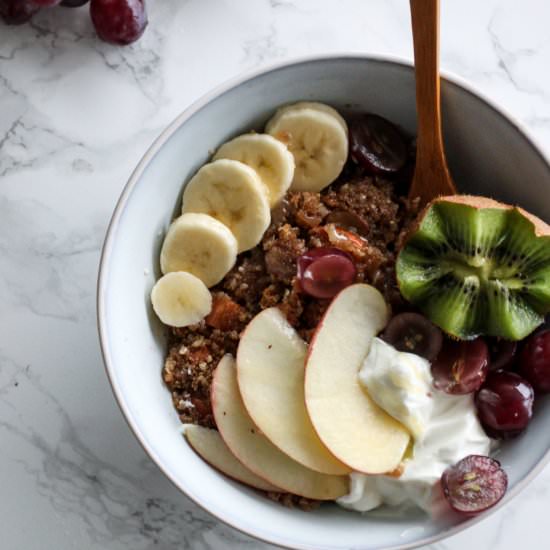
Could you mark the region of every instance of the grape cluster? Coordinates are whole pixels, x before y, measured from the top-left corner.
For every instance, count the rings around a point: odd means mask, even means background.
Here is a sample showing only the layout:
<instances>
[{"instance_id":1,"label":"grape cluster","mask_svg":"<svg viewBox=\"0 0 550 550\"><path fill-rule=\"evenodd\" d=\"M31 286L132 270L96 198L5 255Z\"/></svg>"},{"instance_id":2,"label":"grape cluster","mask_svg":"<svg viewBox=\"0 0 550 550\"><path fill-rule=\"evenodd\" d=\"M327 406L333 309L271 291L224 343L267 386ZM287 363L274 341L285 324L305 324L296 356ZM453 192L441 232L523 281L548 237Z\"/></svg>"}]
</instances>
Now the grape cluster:
<instances>
[{"instance_id":1,"label":"grape cluster","mask_svg":"<svg viewBox=\"0 0 550 550\"><path fill-rule=\"evenodd\" d=\"M28 22L40 9L58 6L73 8L80 7L90 2L90 13L92 21L98 36L106 42L119 45L128 45L139 39L143 33L148 23L145 0L0 0L0 17L7 25L18 25Z\"/></svg>"},{"instance_id":2,"label":"grape cluster","mask_svg":"<svg viewBox=\"0 0 550 550\"><path fill-rule=\"evenodd\" d=\"M495 339L478 339L471 341L447 341L432 366L435 386L449 393L460 394L475 393L475 401L479 418L488 435L494 438L507 439L517 436L528 426L533 414L533 407L536 396L550 392L550 330L546 329L535 333L525 340L518 343Z\"/></svg>"}]
</instances>

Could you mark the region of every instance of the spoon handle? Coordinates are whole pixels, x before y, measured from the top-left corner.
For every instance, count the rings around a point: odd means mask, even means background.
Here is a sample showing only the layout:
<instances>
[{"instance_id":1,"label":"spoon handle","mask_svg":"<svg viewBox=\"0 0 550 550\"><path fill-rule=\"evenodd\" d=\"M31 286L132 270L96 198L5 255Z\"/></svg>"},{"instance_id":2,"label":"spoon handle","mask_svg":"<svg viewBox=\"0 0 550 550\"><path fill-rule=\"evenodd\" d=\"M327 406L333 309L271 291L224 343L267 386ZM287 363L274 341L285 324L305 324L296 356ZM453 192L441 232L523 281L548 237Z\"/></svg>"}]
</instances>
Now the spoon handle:
<instances>
[{"instance_id":1,"label":"spoon handle","mask_svg":"<svg viewBox=\"0 0 550 550\"><path fill-rule=\"evenodd\" d=\"M417 116L417 148L416 171L409 197L418 196L425 202L438 195L455 194L456 190L448 172L444 151L441 127L439 63L439 0L410 0L410 5L414 46Z\"/></svg>"}]
</instances>

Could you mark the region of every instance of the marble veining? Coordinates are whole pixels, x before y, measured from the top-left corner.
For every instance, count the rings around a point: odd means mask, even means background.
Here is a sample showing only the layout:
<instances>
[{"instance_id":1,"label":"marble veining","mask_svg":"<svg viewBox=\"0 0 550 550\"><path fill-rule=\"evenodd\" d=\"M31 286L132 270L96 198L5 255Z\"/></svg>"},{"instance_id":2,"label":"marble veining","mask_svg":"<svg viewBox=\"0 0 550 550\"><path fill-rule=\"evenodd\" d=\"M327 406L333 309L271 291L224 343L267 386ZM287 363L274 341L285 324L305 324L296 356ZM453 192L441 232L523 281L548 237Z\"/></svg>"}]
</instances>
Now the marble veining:
<instances>
[{"instance_id":1,"label":"marble veining","mask_svg":"<svg viewBox=\"0 0 550 550\"><path fill-rule=\"evenodd\" d=\"M407 3L403 0L149 0L150 25L142 40L129 48L115 48L97 41L85 9L45 11L30 24L19 28L0 26L0 464L2 550L70 549L181 549L268 548L216 521L181 495L146 457L128 429L114 401L101 363L95 327L95 286L99 253L107 224L120 191L139 158L162 129L189 104L216 85L241 72L287 58L316 53L369 52L413 57ZM547 31L550 5L542 0L450 0L442 2L442 66L471 82L522 121L550 156L550 35ZM550 468L506 508L466 532L431 546L430 550L546 548L539 535L550 500Z\"/></svg>"}]
</instances>

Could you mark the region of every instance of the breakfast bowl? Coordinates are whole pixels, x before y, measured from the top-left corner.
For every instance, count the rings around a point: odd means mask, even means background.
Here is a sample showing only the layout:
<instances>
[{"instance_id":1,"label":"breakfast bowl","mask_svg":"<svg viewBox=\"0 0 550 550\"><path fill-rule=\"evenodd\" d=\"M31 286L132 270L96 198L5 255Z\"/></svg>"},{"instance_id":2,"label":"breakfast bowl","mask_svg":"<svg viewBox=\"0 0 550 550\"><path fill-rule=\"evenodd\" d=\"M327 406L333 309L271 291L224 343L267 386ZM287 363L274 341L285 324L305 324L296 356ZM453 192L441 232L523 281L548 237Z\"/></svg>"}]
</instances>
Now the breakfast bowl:
<instances>
[{"instance_id":1,"label":"breakfast bowl","mask_svg":"<svg viewBox=\"0 0 550 550\"><path fill-rule=\"evenodd\" d=\"M364 515L329 504L307 513L284 507L224 476L198 457L182 437L181 425L161 376L167 346L166 329L155 316L150 301L151 290L160 275L159 254L168 226L175 216L185 184L210 157L213 150L233 136L262 127L279 106L299 101L319 101L333 106L343 113L362 111L374 112L398 124L406 132L414 136L416 123L414 69L410 63L388 57L340 56L305 59L280 65L233 80L192 105L167 128L146 153L127 184L113 214L102 253L98 286L98 323L102 351L108 375L121 410L141 445L162 471L190 499L226 524L261 540L286 547L304 549L405 549L431 543L469 527L508 502L539 472L550 457L550 400L539 398L530 426L521 436L502 445L497 456L508 476L508 491L496 507L473 518L445 515L430 517L420 512L394 514L382 509ZM455 76L442 76L443 131L450 170L461 193L490 196L507 203L517 204L546 220L550 220L550 202L545 199L550 185L550 165L523 128L508 115Z\"/></svg>"}]
</instances>

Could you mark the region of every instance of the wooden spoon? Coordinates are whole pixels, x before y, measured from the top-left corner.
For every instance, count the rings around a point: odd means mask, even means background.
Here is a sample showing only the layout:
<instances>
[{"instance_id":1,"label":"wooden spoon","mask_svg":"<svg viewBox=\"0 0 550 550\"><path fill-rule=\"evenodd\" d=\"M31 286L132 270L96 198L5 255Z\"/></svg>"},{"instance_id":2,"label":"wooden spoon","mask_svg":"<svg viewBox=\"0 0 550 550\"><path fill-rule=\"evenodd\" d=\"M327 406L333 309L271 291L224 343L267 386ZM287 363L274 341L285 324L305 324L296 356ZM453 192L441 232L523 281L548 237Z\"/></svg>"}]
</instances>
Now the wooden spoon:
<instances>
[{"instance_id":1,"label":"wooden spoon","mask_svg":"<svg viewBox=\"0 0 550 550\"><path fill-rule=\"evenodd\" d=\"M457 194L456 188L450 175L445 156L441 128L440 95L440 81L438 68L439 48L439 0L410 0L414 50L416 86L417 121L417 141L416 164L413 180L409 193L409 199L419 198L422 206L437 196Z\"/></svg>"}]
</instances>

